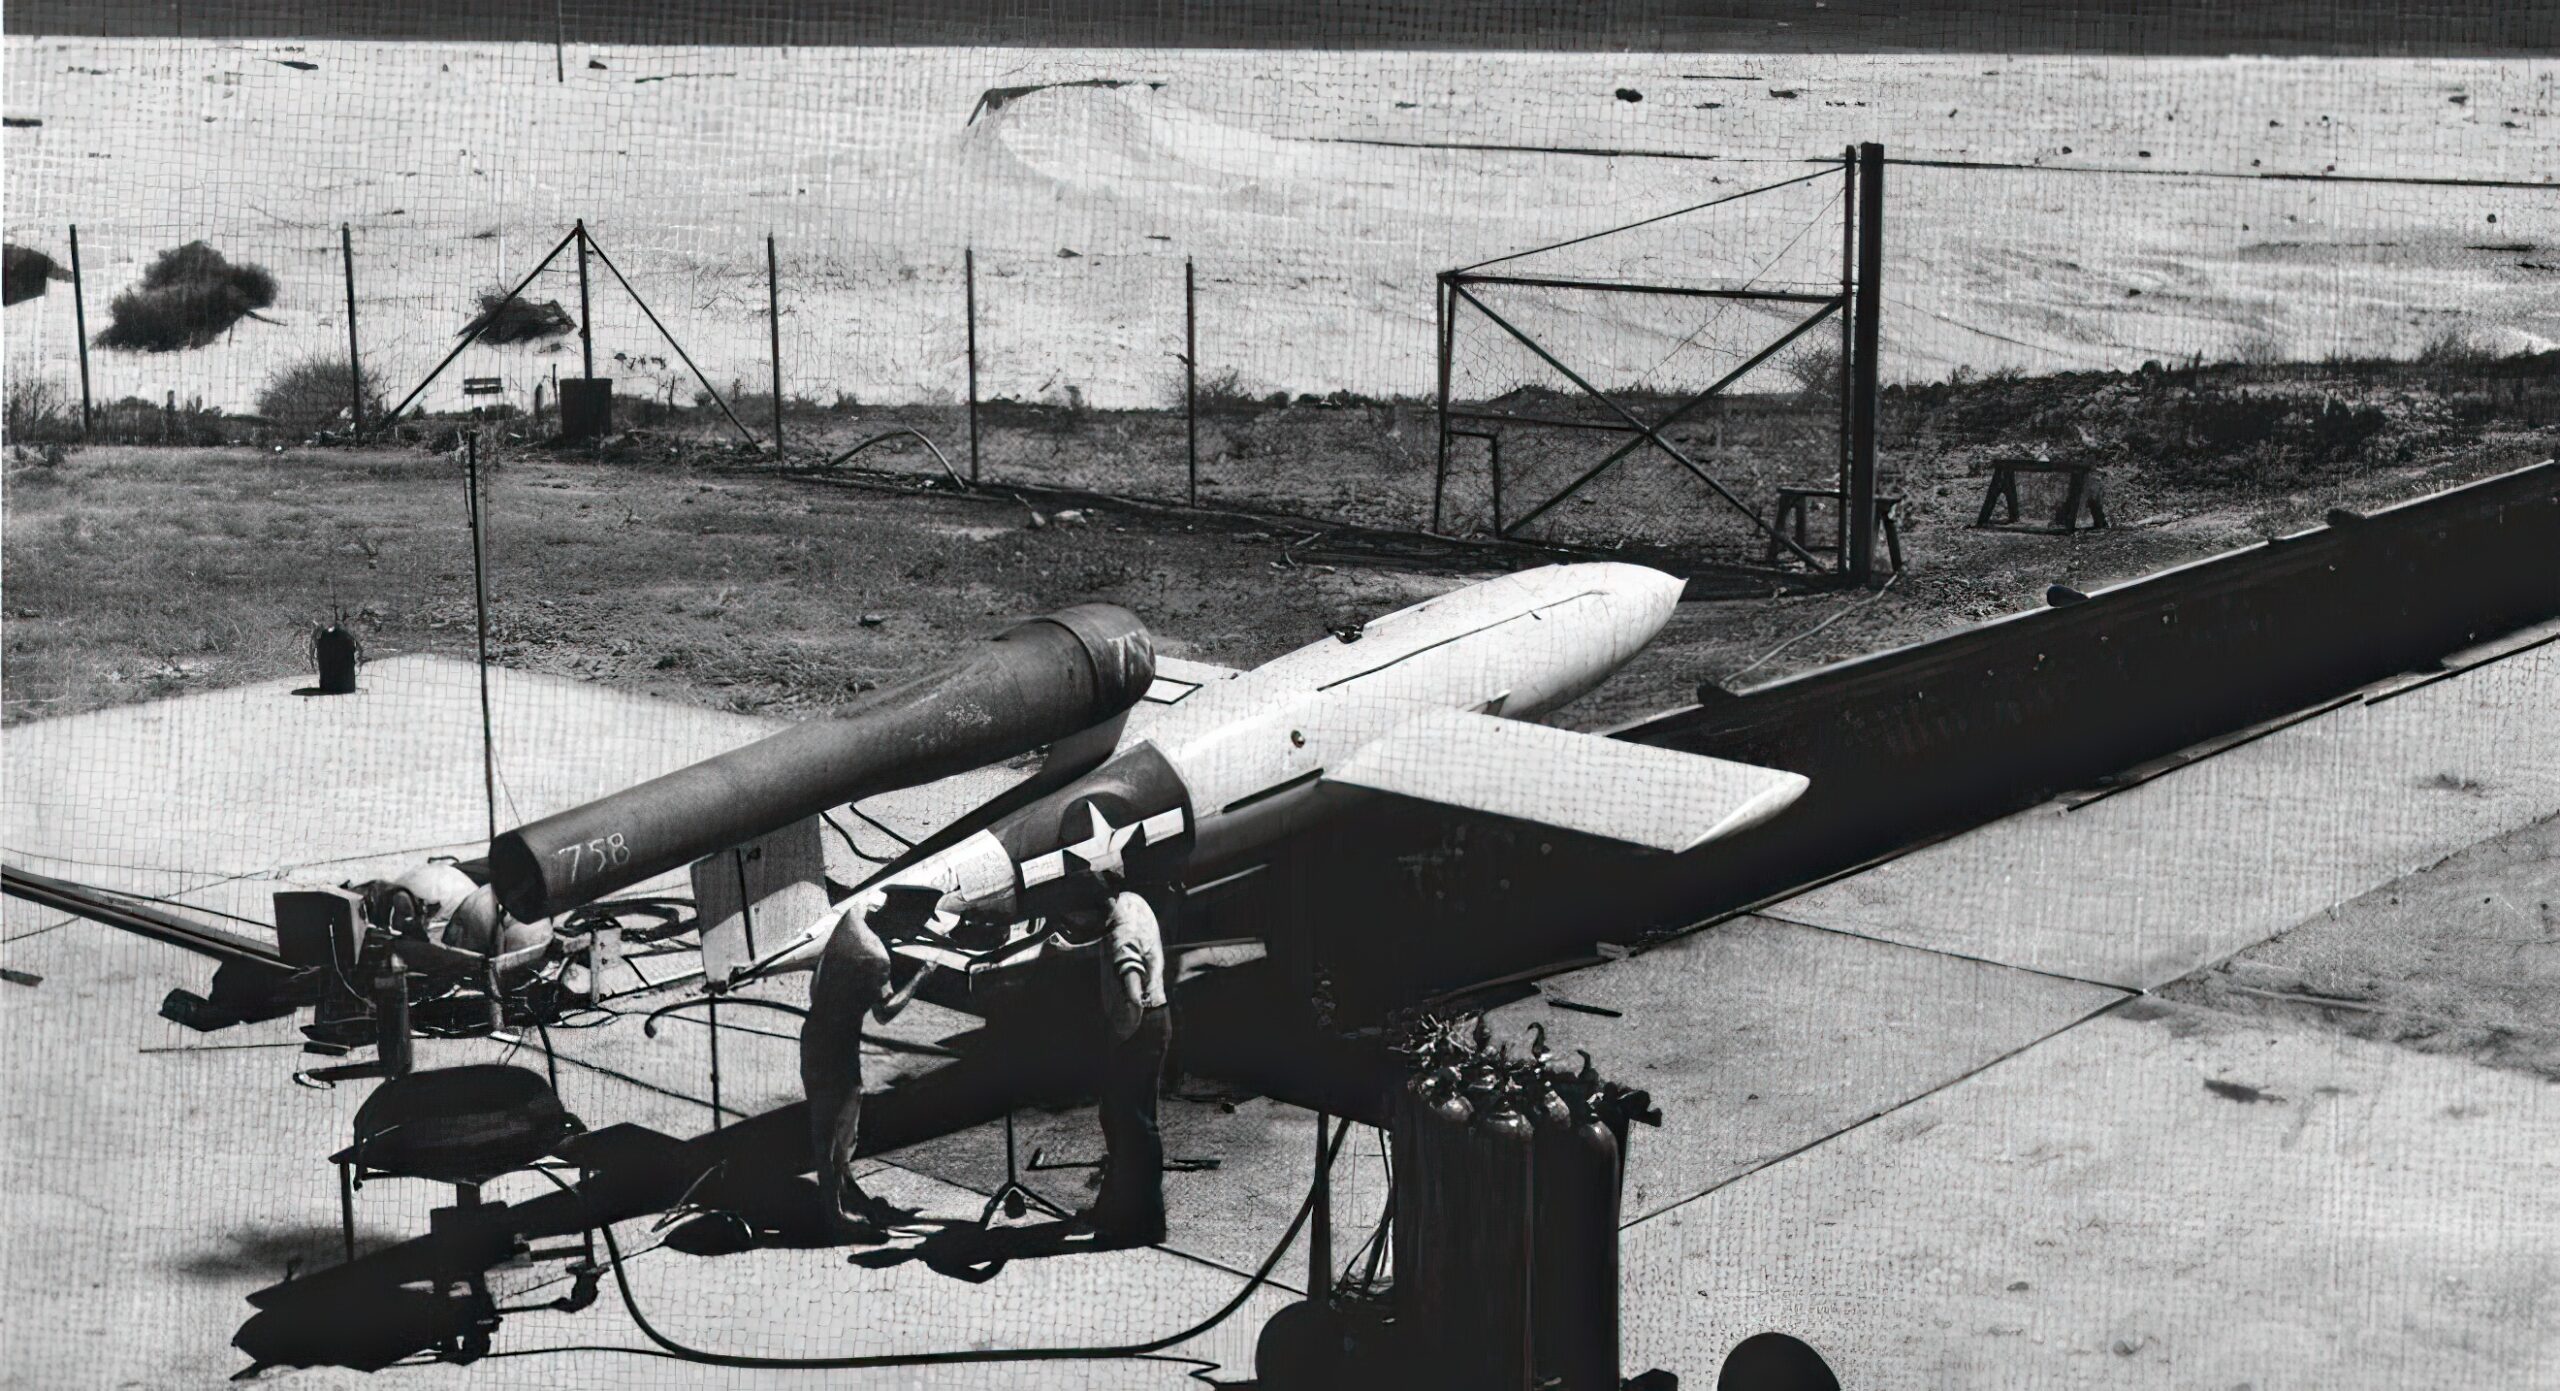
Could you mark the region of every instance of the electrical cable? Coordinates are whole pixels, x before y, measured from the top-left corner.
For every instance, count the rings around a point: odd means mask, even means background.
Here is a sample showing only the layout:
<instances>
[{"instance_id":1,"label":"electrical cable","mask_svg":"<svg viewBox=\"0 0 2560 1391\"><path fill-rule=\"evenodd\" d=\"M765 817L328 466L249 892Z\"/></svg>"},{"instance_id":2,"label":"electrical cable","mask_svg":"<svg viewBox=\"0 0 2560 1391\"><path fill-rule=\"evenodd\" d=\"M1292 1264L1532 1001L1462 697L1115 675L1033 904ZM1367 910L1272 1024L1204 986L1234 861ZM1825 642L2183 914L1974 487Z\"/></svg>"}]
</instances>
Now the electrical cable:
<instances>
[{"instance_id":1,"label":"electrical cable","mask_svg":"<svg viewBox=\"0 0 2560 1391\"><path fill-rule=\"evenodd\" d=\"M1313 1209L1317 1184L1312 1180L1305 1200L1274 1248L1242 1289L1228 1303L1197 1324L1146 1342L1114 1346L939 1350L930 1352L817 1358L779 1358L720 1353L688 1347L659 1332L644 1316L629 1282L613 1223L599 1224L611 1259L610 1268L627 1312L643 1335L667 1353L698 1364L747 1369L796 1370L842 1370L999 1362L1136 1359L1197 1361L1152 1357L1164 1349L1202 1335L1230 1318L1264 1283L1293 1244ZM1329 1170L1351 1125L1348 1117L1339 1121L1326 1149L1324 1167Z\"/></svg>"}]
</instances>

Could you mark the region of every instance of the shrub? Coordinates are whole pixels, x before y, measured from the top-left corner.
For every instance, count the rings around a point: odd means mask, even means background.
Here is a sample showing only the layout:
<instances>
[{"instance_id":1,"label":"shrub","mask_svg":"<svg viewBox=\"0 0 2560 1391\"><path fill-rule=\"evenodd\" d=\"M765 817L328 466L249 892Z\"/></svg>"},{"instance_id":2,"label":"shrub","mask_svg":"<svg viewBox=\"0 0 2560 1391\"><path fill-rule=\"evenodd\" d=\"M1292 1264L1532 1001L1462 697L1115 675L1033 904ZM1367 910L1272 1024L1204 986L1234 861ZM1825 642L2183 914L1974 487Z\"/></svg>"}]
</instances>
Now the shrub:
<instances>
[{"instance_id":1,"label":"shrub","mask_svg":"<svg viewBox=\"0 0 2560 1391\"><path fill-rule=\"evenodd\" d=\"M68 273L46 253L12 243L0 248L0 304L13 305L45 294L50 281L69 279Z\"/></svg>"},{"instance_id":2,"label":"shrub","mask_svg":"<svg viewBox=\"0 0 2560 1391\"><path fill-rule=\"evenodd\" d=\"M350 420L350 379L347 359L315 354L284 367L263 386L256 401L258 413L279 428L298 436L309 436L341 420ZM378 382L369 371L362 374L360 388L365 401L367 420L379 420L385 406Z\"/></svg>"},{"instance_id":3,"label":"shrub","mask_svg":"<svg viewBox=\"0 0 2560 1391\"><path fill-rule=\"evenodd\" d=\"M537 303L520 297L510 299L504 287L491 287L478 296L479 311L456 335L467 336L478 330L481 342L501 345L555 338L575 330L576 322L556 300Z\"/></svg>"},{"instance_id":4,"label":"shrub","mask_svg":"<svg viewBox=\"0 0 2560 1391\"><path fill-rule=\"evenodd\" d=\"M1803 396L1834 399L1842 389L1843 350L1836 340L1824 339L1799 348L1783 357L1779 364Z\"/></svg>"},{"instance_id":5,"label":"shrub","mask_svg":"<svg viewBox=\"0 0 2560 1391\"><path fill-rule=\"evenodd\" d=\"M2495 360L2499 354L2476 341L2466 330L2455 328L2441 331L2419 347L2414 359L2417 363L2434 366L2471 366Z\"/></svg>"},{"instance_id":6,"label":"shrub","mask_svg":"<svg viewBox=\"0 0 2560 1391\"><path fill-rule=\"evenodd\" d=\"M67 393L49 378L13 376L7 382L5 410L6 440L22 444L73 437L77 432L77 423Z\"/></svg>"},{"instance_id":7,"label":"shrub","mask_svg":"<svg viewBox=\"0 0 2560 1391\"><path fill-rule=\"evenodd\" d=\"M214 341L239 321L274 303L277 290L272 275L256 265L231 263L205 242L197 241L161 253L148 268L141 287L116 296L110 306L111 323L96 341L102 347L133 351L164 352L201 347Z\"/></svg>"}]
</instances>

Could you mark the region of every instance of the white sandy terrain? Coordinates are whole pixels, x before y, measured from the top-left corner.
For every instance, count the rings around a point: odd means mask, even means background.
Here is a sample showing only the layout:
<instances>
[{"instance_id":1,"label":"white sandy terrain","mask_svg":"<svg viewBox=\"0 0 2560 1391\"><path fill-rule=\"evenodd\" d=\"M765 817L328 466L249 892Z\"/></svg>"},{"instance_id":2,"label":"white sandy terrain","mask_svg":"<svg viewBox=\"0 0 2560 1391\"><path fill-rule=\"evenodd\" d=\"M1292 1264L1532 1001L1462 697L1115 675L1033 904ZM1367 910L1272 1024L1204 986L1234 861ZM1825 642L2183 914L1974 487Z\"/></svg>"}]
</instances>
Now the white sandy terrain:
<instances>
[{"instance_id":1,"label":"white sandy terrain","mask_svg":"<svg viewBox=\"0 0 2560 1391\"><path fill-rule=\"evenodd\" d=\"M766 378L764 234L779 240L787 390L823 401L949 399L963 390L962 248L977 248L984 393L1120 406L1161 403L1179 376L1182 260L1198 262L1203 373L1236 371L1249 389L1421 394L1432 387L1432 274L1791 176L1857 140L1881 140L1896 157L2098 167L2507 180L2542 186L2498 189L1895 167L1887 204L1888 377L1933 378L1955 367L2129 367L2156 356L2408 351L2450 330L2511 350L2560 342L2560 63L2472 61L1114 51L571 48L563 83L541 46L10 39L6 71L6 131L6 236L68 262L64 224L80 224L92 335L157 252L198 237L276 274L278 305L206 349L162 355L92 352L97 391L246 407L278 363L345 344L337 227L352 224L364 353L398 394L442 357L480 289L519 277L581 216L719 386ZM1512 267L1705 283L1838 285L1837 176ZM1524 326L1557 335L1569 361L1608 384L1690 385L1726 368L1787 316L1678 301L1583 297L1579 316L1515 295ZM600 367L629 393L692 396L691 378L600 266L592 269ZM8 369L76 385L68 285L6 311ZM464 375L502 377L520 401L537 380L579 371L574 342L470 350L426 402L455 407ZM1522 354L1471 338L1460 353L1460 390L1489 395L1537 375ZM1447 147L1456 144L1687 153L1688 160ZM535 292L576 309L575 271L564 256ZM1094 78L1130 84L1049 88L980 109L987 91Z\"/></svg>"}]
</instances>

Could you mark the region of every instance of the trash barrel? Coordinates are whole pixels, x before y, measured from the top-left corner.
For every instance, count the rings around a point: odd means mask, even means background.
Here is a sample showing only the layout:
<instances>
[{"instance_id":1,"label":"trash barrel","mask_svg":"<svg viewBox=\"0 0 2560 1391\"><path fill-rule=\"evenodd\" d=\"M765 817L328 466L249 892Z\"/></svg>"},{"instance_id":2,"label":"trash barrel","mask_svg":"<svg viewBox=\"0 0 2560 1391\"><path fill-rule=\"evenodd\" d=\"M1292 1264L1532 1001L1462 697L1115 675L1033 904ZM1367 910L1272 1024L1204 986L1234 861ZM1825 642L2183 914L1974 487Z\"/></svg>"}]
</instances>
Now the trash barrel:
<instances>
[{"instance_id":1,"label":"trash barrel","mask_svg":"<svg viewBox=\"0 0 2560 1391\"><path fill-rule=\"evenodd\" d=\"M612 432L612 378L566 378L559 383L559 401L562 443L573 443Z\"/></svg>"}]
</instances>

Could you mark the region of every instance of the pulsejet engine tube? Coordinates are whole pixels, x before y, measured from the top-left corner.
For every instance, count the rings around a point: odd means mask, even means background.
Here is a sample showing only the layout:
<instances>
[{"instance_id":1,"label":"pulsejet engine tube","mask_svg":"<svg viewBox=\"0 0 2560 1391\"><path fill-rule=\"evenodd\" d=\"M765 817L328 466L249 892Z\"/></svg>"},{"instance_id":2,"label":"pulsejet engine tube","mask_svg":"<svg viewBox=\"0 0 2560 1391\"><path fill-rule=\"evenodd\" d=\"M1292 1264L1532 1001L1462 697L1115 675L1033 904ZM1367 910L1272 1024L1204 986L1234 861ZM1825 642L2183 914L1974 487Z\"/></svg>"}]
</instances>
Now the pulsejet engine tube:
<instances>
[{"instance_id":1,"label":"pulsejet engine tube","mask_svg":"<svg viewBox=\"0 0 2560 1391\"><path fill-rule=\"evenodd\" d=\"M1136 615L1116 606L1089 603L1023 622L937 670L865 696L846 712L794 726L775 735L506 833L491 844L490 876L509 915L528 922L550 917L835 806L994 763L1047 745L1120 716L1144 695L1154 679L1153 639Z\"/></svg>"}]
</instances>

